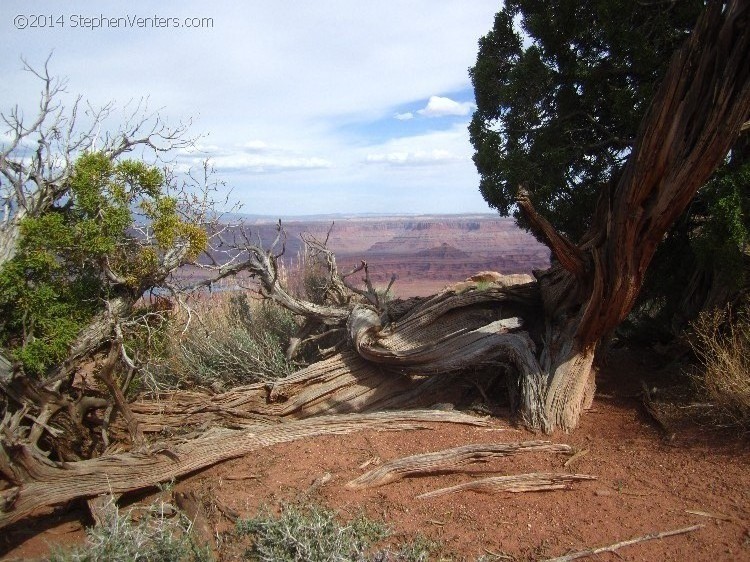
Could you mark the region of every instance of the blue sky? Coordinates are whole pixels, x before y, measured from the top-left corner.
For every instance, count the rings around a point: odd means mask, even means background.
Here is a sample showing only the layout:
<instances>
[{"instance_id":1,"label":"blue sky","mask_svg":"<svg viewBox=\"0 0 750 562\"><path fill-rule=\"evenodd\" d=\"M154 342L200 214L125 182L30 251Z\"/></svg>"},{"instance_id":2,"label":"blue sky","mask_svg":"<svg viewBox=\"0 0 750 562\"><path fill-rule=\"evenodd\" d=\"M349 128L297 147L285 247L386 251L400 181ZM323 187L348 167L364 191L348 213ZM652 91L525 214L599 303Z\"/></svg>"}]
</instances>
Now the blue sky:
<instances>
[{"instance_id":1,"label":"blue sky","mask_svg":"<svg viewBox=\"0 0 750 562\"><path fill-rule=\"evenodd\" d=\"M76 2L3 0L0 4L0 74L0 108L4 111L16 104L32 113L40 85L21 69L20 57L39 67L52 50L51 72L68 78L69 95L80 94L96 106L113 100L121 107L144 96L171 123L193 118L192 134L202 135L194 152L177 155L180 168L196 164L208 157L247 213L279 215L323 213L446 213L491 211L478 192L478 176L471 161L472 150L466 129L473 109L473 94L467 70L475 61L478 39L490 29L501 2L481 0L387 0L378 2L351 0L212 2ZM106 18L212 18L204 28L156 27L152 25L96 29L82 27L83 18L99 19ZM46 15L55 27L16 29L20 16Z\"/></svg>"}]
</instances>

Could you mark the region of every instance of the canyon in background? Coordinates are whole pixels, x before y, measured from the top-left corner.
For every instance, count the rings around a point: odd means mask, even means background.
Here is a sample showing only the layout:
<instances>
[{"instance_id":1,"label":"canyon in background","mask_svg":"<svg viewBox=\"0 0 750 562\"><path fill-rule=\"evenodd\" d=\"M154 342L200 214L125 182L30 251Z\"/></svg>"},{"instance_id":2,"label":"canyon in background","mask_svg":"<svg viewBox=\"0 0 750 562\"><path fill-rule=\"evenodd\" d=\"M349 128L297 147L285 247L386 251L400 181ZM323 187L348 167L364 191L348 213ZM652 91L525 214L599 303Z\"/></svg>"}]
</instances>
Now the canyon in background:
<instances>
[{"instance_id":1,"label":"canyon in background","mask_svg":"<svg viewBox=\"0 0 750 562\"><path fill-rule=\"evenodd\" d=\"M368 262L371 279L377 287L385 287L394 273L397 279L392 288L392 294L399 297L422 296L435 293L450 283L461 281L478 272L490 270L506 274L530 273L535 269L549 267L549 250L530 234L516 226L514 219L490 214L468 214L462 215L372 216L323 216L291 218L281 221L286 237L283 262L289 276L293 277L299 267L303 245L301 234L308 233L323 241L328 237L328 248L335 253L340 273L347 273L363 260ZM248 216L243 221L254 243L269 249L277 235L277 221L270 218ZM362 274L358 273L348 280L355 285L361 282Z\"/></svg>"}]
</instances>

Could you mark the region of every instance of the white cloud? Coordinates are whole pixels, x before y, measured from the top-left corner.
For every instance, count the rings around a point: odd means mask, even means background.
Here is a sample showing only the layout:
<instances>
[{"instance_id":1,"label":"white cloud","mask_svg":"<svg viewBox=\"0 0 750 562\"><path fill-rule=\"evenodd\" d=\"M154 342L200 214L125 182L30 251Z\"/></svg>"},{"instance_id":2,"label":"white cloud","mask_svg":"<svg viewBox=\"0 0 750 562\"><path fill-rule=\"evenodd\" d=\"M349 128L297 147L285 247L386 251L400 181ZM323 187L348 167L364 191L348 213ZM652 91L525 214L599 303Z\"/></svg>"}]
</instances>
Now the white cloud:
<instances>
[{"instance_id":1,"label":"white cloud","mask_svg":"<svg viewBox=\"0 0 750 562\"><path fill-rule=\"evenodd\" d=\"M409 167L442 166L450 164L457 165L463 168L468 168L469 173L473 173L471 159L472 150L469 142L466 124L462 123L444 131L435 131L422 134L391 139L381 144L369 147L363 152L362 162L366 164L382 164L395 167Z\"/></svg>"},{"instance_id":2,"label":"white cloud","mask_svg":"<svg viewBox=\"0 0 750 562\"><path fill-rule=\"evenodd\" d=\"M210 29L87 30L58 27L31 36L12 27L13 16L28 9L27 0L0 1L0 31L5 56L0 59L0 112L19 102L31 117L38 100L39 83L20 70L19 55L38 67L52 50L51 72L68 78L69 105L79 91L96 106L114 99L120 105L145 95L170 125L193 118L192 134L211 134L196 153L177 156L180 164L211 157L219 172L232 170L228 181L256 212L271 212L292 200L286 189L308 194L300 199L298 212L331 203L330 211L375 210L367 205L399 203L405 187L432 192L436 185L448 186L477 209L488 210L477 191L477 175L469 159L471 152L464 130L455 142L440 136L376 141L404 131L396 121L429 116L430 103L420 112L394 113L434 94L460 93L463 100L471 86L467 69L476 60L477 40L491 29L498 0L473 0L353 2L345 0L322 0L306 3L217 0L209 4L195 0L160 4L156 14L165 17L212 17L215 25ZM154 15L154 2L139 0L98 6L92 14L90 2L71 0L63 6L54 0L39 0L34 4L41 14L60 9L65 17L79 13L87 16ZM404 162L424 162L420 165L367 165L367 156L407 153ZM280 179L269 172L299 170ZM440 200L415 202L438 207ZM382 196L370 198L375 185ZM255 197L261 190L269 196L264 199Z\"/></svg>"},{"instance_id":3,"label":"white cloud","mask_svg":"<svg viewBox=\"0 0 750 562\"><path fill-rule=\"evenodd\" d=\"M410 120L414 118L414 116L412 112L406 112L404 113L396 113L394 116L395 119L400 120Z\"/></svg>"},{"instance_id":4,"label":"white cloud","mask_svg":"<svg viewBox=\"0 0 750 562\"><path fill-rule=\"evenodd\" d=\"M447 97L431 96L426 107L417 111L421 115L428 117L459 116L467 116L473 109L475 105L470 102L457 102Z\"/></svg>"},{"instance_id":5,"label":"white cloud","mask_svg":"<svg viewBox=\"0 0 750 562\"><path fill-rule=\"evenodd\" d=\"M264 152L269 150L269 146L266 142L259 140L251 140L240 145L243 150L247 152Z\"/></svg>"},{"instance_id":6,"label":"white cloud","mask_svg":"<svg viewBox=\"0 0 750 562\"><path fill-rule=\"evenodd\" d=\"M317 157L271 156L263 156L255 154L237 154L229 156L221 156L209 159L218 172L244 172L252 174L259 174L320 169L326 169L331 167L332 163L325 159Z\"/></svg>"},{"instance_id":7,"label":"white cloud","mask_svg":"<svg viewBox=\"0 0 750 562\"><path fill-rule=\"evenodd\" d=\"M398 166L416 166L440 164L460 159L461 158L447 150L434 149L430 151L400 152L394 152L377 154L368 154L365 161L368 163L383 163Z\"/></svg>"},{"instance_id":8,"label":"white cloud","mask_svg":"<svg viewBox=\"0 0 750 562\"><path fill-rule=\"evenodd\" d=\"M291 147L283 147L269 143L263 140L256 139L225 146L213 144L209 145L198 144L194 146L180 151L179 165L176 169L183 172L191 168L199 167L207 159L218 173L226 172L237 173L260 174L306 170L329 169L334 165L328 158L306 154Z\"/></svg>"}]
</instances>

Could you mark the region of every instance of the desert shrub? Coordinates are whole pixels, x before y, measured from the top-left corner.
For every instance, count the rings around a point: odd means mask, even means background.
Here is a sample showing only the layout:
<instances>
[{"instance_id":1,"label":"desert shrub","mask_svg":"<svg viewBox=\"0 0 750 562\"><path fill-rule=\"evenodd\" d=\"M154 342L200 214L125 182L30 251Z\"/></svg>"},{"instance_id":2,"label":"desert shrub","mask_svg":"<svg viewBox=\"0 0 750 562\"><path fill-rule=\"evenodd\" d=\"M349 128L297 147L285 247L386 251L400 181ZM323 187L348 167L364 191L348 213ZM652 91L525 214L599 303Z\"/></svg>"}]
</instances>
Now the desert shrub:
<instances>
[{"instance_id":1,"label":"desert shrub","mask_svg":"<svg viewBox=\"0 0 750 562\"><path fill-rule=\"evenodd\" d=\"M750 429L750 306L746 306L739 312L733 312L729 309L702 313L697 320L692 323L692 333L691 344L702 366L693 377L698 387L715 407L716 421L723 424L743 426Z\"/></svg>"},{"instance_id":2,"label":"desert shrub","mask_svg":"<svg viewBox=\"0 0 750 562\"><path fill-rule=\"evenodd\" d=\"M326 296L329 284L330 283L328 273L321 264L313 262L305 262L301 270L302 286L302 295L311 302L320 304L324 304L326 300Z\"/></svg>"},{"instance_id":3,"label":"desert shrub","mask_svg":"<svg viewBox=\"0 0 750 562\"><path fill-rule=\"evenodd\" d=\"M337 301L338 294L332 286L331 272L329 266L328 259L325 254L321 252L319 244L313 237L302 237L306 242L303 248L297 255L297 260L292 262L290 270L283 281L293 294L299 298L318 304L331 304Z\"/></svg>"},{"instance_id":4,"label":"desert shrub","mask_svg":"<svg viewBox=\"0 0 750 562\"><path fill-rule=\"evenodd\" d=\"M169 518L164 515L164 503L158 503L151 505L146 513L135 522L132 517L132 511L122 514L113 501L106 508L103 523L89 529L85 546L66 551L58 550L52 553L50 560L54 562L198 562L213 560L210 550L197 544L190 532L190 522L183 514Z\"/></svg>"},{"instance_id":5,"label":"desert shrub","mask_svg":"<svg viewBox=\"0 0 750 562\"><path fill-rule=\"evenodd\" d=\"M251 537L253 547L246 553L249 560L265 562L339 562L350 561L373 562L426 562L437 544L422 537L388 548L373 549L374 545L389 537L390 531L384 524L361 515L345 523L341 522L334 511L315 504L283 505L280 515L275 516L267 509L263 509L255 518L238 521L236 531L238 535Z\"/></svg>"},{"instance_id":6,"label":"desert shrub","mask_svg":"<svg viewBox=\"0 0 750 562\"><path fill-rule=\"evenodd\" d=\"M271 380L286 376L293 372L295 365L286 359L285 352L289 339L298 330L292 313L269 301L252 301L245 293L237 292L207 299L194 305L196 316L186 327L178 320L173 322L160 382L171 386L214 385L229 386Z\"/></svg>"},{"instance_id":7,"label":"desert shrub","mask_svg":"<svg viewBox=\"0 0 750 562\"><path fill-rule=\"evenodd\" d=\"M363 517L359 517L342 526L333 511L310 503L302 506L285 505L278 517L273 516L268 510L262 510L255 518L237 521L237 534L251 536L254 545L248 553L249 559L265 562L326 562L360 560L371 545L387 536L387 529L381 524Z\"/></svg>"}]
</instances>

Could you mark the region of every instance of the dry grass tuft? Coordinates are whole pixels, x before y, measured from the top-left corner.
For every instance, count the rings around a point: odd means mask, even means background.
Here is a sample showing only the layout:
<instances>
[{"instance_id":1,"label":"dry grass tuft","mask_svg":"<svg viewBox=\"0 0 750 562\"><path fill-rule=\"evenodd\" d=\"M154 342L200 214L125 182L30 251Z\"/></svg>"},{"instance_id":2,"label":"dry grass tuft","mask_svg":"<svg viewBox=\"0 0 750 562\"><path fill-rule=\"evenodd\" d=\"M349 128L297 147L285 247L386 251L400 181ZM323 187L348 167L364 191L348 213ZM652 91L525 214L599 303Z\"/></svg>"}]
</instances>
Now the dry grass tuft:
<instances>
[{"instance_id":1,"label":"dry grass tuft","mask_svg":"<svg viewBox=\"0 0 750 562\"><path fill-rule=\"evenodd\" d=\"M296 366L286 358L285 352L290 337L298 330L293 315L273 302L252 300L246 293L236 292L207 299L194 305L196 314L186 329L183 322L174 322L168 337L165 366L160 381L171 386L206 386L223 388L277 379L291 374Z\"/></svg>"},{"instance_id":2,"label":"dry grass tuft","mask_svg":"<svg viewBox=\"0 0 750 562\"><path fill-rule=\"evenodd\" d=\"M750 428L750 306L746 306L739 312L724 310L702 313L697 320L692 323L693 336L690 341L692 347L701 363L701 368L694 376L694 381L699 390L705 393L707 399L711 404L716 424Z\"/></svg>"}]
</instances>

